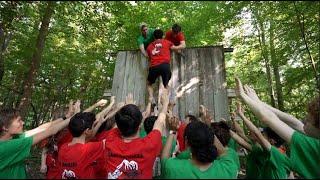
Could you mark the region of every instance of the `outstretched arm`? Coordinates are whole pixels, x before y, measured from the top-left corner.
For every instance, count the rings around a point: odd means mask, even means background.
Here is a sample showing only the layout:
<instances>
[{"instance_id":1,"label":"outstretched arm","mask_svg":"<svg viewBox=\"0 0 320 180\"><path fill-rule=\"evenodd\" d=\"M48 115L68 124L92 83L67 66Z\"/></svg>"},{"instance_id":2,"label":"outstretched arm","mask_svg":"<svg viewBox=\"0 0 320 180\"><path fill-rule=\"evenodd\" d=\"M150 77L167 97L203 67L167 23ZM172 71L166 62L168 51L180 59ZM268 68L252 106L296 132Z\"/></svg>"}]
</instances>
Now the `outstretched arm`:
<instances>
[{"instance_id":1,"label":"outstretched arm","mask_svg":"<svg viewBox=\"0 0 320 180\"><path fill-rule=\"evenodd\" d=\"M169 102L169 98L168 93L169 93L167 89L164 89L162 92L161 100L162 104L162 108L155 123L153 127L153 130L157 129L158 130L163 134L163 132L165 128L165 123L167 111Z\"/></svg>"},{"instance_id":2,"label":"outstretched arm","mask_svg":"<svg viewBox=\"0 0 320 180\"><path fill-rule=\"evenodd\" d=\"M169 158L170 156L170 152L172 147L172 143L175 137L175 135L179 125L179 119L176 117L173 116L169 119L168 124L170 132L169 136L167 138L166 144L165 144L161 154L161 158L163 159L164 158Z\"/></svg>"},{"instance_id":3,"label":"outstretched arm","mask_svg":"<svg viewBox=\"0 0 320 180\"><path fill-rule=\"evenodd\" d=\"M253 112L259 119L273 130L282 138L288 143L290 143L292 135L293 135L294 131L293 129L279 119L278 116L271 111L267 108L253 100L245 93L241 82L237 77L236 79L236 83L237 85L235 90L238 97L240 97L250 108Z\"/></svg>"},{"instance_id":4,"label":"outstretched arm","mask_svg":"<svg viewBox=\"0 0 320 180\"><path fill-rule=\"evenodd\" d=\"M245 140L236 133L233 131L231 130L229 131L232 138L239 144L243 147L246 148L246 149L251 151L252 150L252 146Z\"/></svg>"},{"instance_id":5,"label":"outstretched arm","mask_svg":"<svg viewBox=\"0 0 320 180\"><path fill-rule=\"evenodd\" d=\"M147 58L148 58L148 53L147 55L146 51L144 47L144 44L141 44L139 47L140 50L143 55Z\"/></svg>"},{"instance_id":6,"label":"outstretched arm","mask_svg":"<svg viewBox=\"0 0 320 180\"><path fill-rule=\"evenodd\" d=\"M111 101L109 105L99 113L96 116L96 120L93 125L92 133L91 137L94 137L101 126L107 119L105 117L110 111L112 108L115 102L115 96L112 96L111 99Z\"/></svg>"},{"instance_id":7,"label":"outstretched arm","mask_svg":"<svg viewBox=\"0 0 320 180\"><path fill-rule=\"evenodd\" d=\"M243 129L235 119L236 114L234 111L231 116L231 119L234 127L237 134L246 141L249 142L250 140L245 134Z\"/></svg>"},{"instance_id":8,"label":"outstretched arm","mask_svg":"<svg viewBox=\"0 0 320 180\"><path fill-rule=\"evenodd\" d=\"M106 99L102 99L100 100L88 108L83 111L84 112L91 112L96 108L100 106L102 107L106 105L108 101Z\"/></svg>"},{"instance_id":9,"label":"outstretched arm","mask_svg":"<svg viewBox=\"0 0 320 180\"><path fill-rule=\"evenodd\" d=\"M281 111L267 104L260 100L256 93L253 89L246 85L244 85L244 88L246 95L256 102L267 108L278 116L279 119L288 125L292 128L300 132L305 133L304 128L303 129L304 124L298 119L291 115Z\"/></svg>"}]
</instances>

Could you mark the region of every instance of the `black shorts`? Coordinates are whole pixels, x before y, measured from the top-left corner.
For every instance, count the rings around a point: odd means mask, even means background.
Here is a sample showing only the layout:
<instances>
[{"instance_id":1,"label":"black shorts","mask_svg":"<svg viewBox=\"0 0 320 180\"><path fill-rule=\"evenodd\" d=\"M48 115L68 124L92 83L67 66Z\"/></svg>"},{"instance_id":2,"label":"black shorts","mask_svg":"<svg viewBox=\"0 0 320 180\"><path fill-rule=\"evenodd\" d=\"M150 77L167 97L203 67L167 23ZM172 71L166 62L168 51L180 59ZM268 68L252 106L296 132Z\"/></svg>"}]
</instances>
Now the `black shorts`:
<instances>
[{"instance_id":1,"label":"black shorts","mask_svg":"<svg viewBox=\"0 0 320 180\"><path fill-rule=\"evenodd\" d=\"M147 79L150 85L154 84L157 78L161 75L162 79L162 80L164 87L167 87L169 81L171 77L171 73L170 64L165 63L157 66L151 67L150 66L149 71L148 77Z\"/></svg>"}]
</instances>

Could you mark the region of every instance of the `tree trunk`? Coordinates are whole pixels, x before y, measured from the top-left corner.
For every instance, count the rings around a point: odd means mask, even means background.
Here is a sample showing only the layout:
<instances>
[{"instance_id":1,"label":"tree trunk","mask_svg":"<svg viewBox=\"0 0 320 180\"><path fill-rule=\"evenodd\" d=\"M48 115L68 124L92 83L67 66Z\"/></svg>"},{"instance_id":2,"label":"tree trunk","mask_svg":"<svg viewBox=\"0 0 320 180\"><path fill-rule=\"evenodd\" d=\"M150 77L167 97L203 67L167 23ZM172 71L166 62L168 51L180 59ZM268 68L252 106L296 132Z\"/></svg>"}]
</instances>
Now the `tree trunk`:
<instances>
[{"instance_id":1,"label":"tree trunk","mask_svg":"<svg viewBox=\"0 0 320 180\"><path fill-rule=\"evenodd\" d=\"M42 54L45 44L46 37L48 33L48 30L51 17L53 15L54 11L55 2L54 1L50 1L47 5L43 18L41 22L41 28L40 28L36 43L36 47L33 53L31 65L27 76L23 84L23 94L20 102L19 107L21 114L22 117L24 117L29 107L32 95L34 83L36 78L37 72L39 68Z\"/></svg>"},{"instance_id":2,"label":"tree trunk","mask_svg":"<svg viewBox=\"0 0 320 180\"><path fill-rule=\"evenodd\" d=\"M274 23L272 19L270 22L270 27L269 31L270 35L270 48L271 62L275 79L276 89L276 93L278 108L282 111L286 110L284 108L283 97L282 86L280 78L279 67L279 62L278 62L275 50L274 41Z\"/></svg>"},{"instance_id":3,"label":"tree trunk","mask_svg":"<svg viewBox=\"0 0 320 180\"><path fill-rule=\"evenodd\" d=\"M274 95L274 92L272 82L271 68L270 67L268 47L266 45L265 31L264 29L263 22L260 18L260 15L258 9L256 12L255 10L251 8L252 11L255 19L255 24L259 34L259 43L261 48L261 52L264 60L265 62L266 73L267 75L268 87L269 97L270 95L271 106L276 107Z\"/></svg>"},{"instance_id":4,"label":"tree trunk","mask_svg":"<svg viewBox=\"0 0 320 180\"><path fill-rule=\"evenodd\" d=\"M305 31L304 16L304 14L299 11L298 10L294 1L293 2L297 18L297 22L298 21L301 34L303 42L306 48L309 57L310 63L311 61L312 69L313 69L316 82L316 86L319 94L320 92L320 76L319 71L315 62L313 58L309 49L309 48ZM302 20L301 22L300 15L302 16Z\"/></svg>"}]
</instances>

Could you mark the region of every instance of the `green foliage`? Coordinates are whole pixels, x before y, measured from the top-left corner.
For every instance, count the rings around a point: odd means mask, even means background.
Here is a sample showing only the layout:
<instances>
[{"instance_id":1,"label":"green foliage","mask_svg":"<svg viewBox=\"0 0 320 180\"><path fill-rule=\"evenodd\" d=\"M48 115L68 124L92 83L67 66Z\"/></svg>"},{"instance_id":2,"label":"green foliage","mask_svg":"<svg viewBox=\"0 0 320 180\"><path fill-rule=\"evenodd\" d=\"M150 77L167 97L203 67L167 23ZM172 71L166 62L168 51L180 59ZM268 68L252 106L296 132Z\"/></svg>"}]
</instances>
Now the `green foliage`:
<instances>
[{"instance_id":1,"label":"green foliage","mask_svg":"<svg viewBox=\"0 0 320 180\"><path fill-rule=\"evenodd\" d=\"M81 98L83 107L87 107L101 98L106 88L111 90L115 59L111 54L120 50L138 50L136 39L140 32L138 26L141 22L145 22L151 27L160 28L165 31L171 28L173 23L179 23L186 37L187 47L193 47L209 45L221 45L234 48L234 52L225 54L227 73L227 83L229 88L234 87L234 76L239 76L243 82L252 85L263 100L269 103L270 99L263 56L260 50L268 50L270 37L268 31L272 21L275 34L274 40L276 55L276 61L279 67L283 93L285 109L301 119L305 114L305 105L316 93L316 85L308 54L305 47L305 43L302 38L297 17L304 19L304 30L311 55L315 61L319 63L319 2L296 2L296 9L293 2L245 2L229 1L225 2L217 1L210 2L198 1L161 1L157 2L149 1L140 1L134 2L116 1L62 2L57 3L51 22L40 66L34 87L32 102L27 119L27 126L31 126L49 119L53 110L66 104L71 99ZM45 8L45 2L16 2L16 8L6 8L12 6L11 2L0 2L1 22L5 23L8 32L12 32L13 36L4 55L5 59L5 74L0 87L0 98L4 106L16 106L19 102L23 88L22 83L29 68L37 37L43 12ZM265 32L266 40L268 45L261 47L259 43L259 34L255 22L261 22ZM230 30L229 39L225 33ZM258 12L259 16L253 14Z\"/></svg>"}]
</instances>

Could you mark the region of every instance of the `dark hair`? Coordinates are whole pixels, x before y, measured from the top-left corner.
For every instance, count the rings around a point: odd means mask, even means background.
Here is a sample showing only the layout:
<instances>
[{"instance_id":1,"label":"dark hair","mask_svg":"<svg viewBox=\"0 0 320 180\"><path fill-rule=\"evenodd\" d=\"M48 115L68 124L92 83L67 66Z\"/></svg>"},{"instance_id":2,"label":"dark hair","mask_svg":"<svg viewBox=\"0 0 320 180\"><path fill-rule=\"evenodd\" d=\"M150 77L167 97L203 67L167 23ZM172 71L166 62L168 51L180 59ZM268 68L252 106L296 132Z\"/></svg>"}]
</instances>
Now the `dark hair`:
<instances>
[{"instance_id":1,"label":"dark hair","mask_svg":"<svg viewBox=\"0 0 320 180\"><path fill-rule=\"evenodd\" d=\"M143 124L144 124L144 128L147 134L148 134L152 131L154 124L158 117L159 116L150 116L146 118Z\"/></svg>"},{"instance_id":2,"label":"dark hair","mask_svg":"<svg viewBox=\"0 0 320 180\"><path fill-rule=\"evenodd\" d=\"M188 114L188 115L185 116L185 117L190 119L190 122L198 121L198 118L193 115Z\"/></svg>"},{"instance_id":3,"label":"dark hair","mask_svg":"<svg viewBox=\"0 0 320 180\"><path fill-rule=\"evenodd\" d=\"M231 136L229 132L230 128L227 123L226 123L222 121L218 122L212 122L211 124L211 128L213 132L220 141L221 142L223 146L227 146L231 137Z\"/></svg>"},{"instance_id":4,"label":"dark hair","mask_svg":"<svg viewBox=\"0 0 320 180\"><path fill-rule=\"evenodd\" d=\"M285 141L276 133L270 128L269 127L265 127L264 129L263 127L263 132L267 134L265 135L269 136L267 137L274 140L275 142L275 144L273 144L277 147L279 147L283 144L284 144Z\"/></svg>"},{"instance_id":5,"label":"dark hair","mask_svg":"<svg viewBox=\"0 0 320 180\"><path fill-rule=\"evenodd\" d=\"M90 130L92 127L93 123L95 120L95 114L91 112L81 112L76 114L71 118L71 119L69 123L68 127L73 137L80 137L85 130L89 128Z\"/></svg>"},{"instance_id":6,"label":"dark hair","mask_svg":"<svg viewBox=\"0 0 320 180\"><path fill-rule=\"evenodd\" d=\"M115 118L115 119L117 126L121 133L123 137L128 137L135 134L138 130L140 124L142 120L142 115L139 109L136 105L132 104L128 104L123 107L116 113Z\"/></svg>"},{"instance_id":7,"label":"dark hair","mask_svg":"<svg viewBox=\"0 0 320 180\"><path fill-rule=\"evenodd\" d=\"M218 156L216 147L213 145L214 141L214 134L206 124L200 121L196 121L188 124L185 130L185 131L184 135L191 149L192 154L194 155L196 159L202 163L206 163L213 162L216 158Z\"/></svg>"},{"instance_id":8,"label":"dark hair","mask_svg":"<svg viewBox=\"0 0 320 180\"><path fill-rule=\"evenodd\" d=\"M153 34L155 39L162 39L163 35L163 31L160 29L156 29Z\"/></svg>"},{"instance_id":9,"label":"dark hair","mask_svg":"<svg viewBox=\"0 0 320 180\"><path fill-rule=\"evenodd\" d=\"M180 26L177 24L173 24L172 29L172 31L176 34L180 32L181 32L181 26Z\"/></svg>"},{"instance_id":10,"label":"dark hair","mask_svg":"<svg viewBox=\"0 0 320 180\"><path fill-rule=\"evenodd\" d=\"M10 109L12 108L8 109L2 109L0 112L0 137L3 133L3 127L4 127L8 128L11 124L14 119L20 116L20 114L18 110L14 109Z\"/></svg>"}]
</instances>

